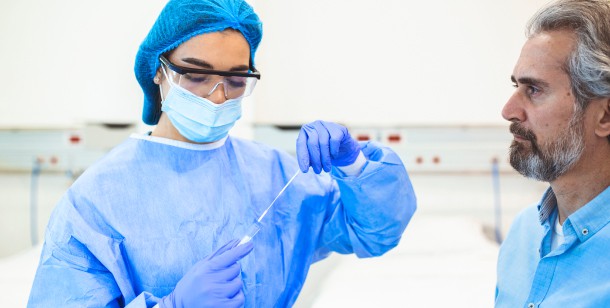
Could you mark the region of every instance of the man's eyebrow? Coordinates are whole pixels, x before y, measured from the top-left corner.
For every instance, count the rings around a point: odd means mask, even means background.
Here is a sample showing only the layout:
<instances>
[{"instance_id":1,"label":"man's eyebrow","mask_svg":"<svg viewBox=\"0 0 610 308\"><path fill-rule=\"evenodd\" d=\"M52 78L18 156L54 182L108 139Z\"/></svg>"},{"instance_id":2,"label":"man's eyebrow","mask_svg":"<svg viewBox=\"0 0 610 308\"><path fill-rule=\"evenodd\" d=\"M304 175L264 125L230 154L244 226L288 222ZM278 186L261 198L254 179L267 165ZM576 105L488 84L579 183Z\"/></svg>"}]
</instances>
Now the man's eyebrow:
<instances>
[{"instance_id":1,"label":"man's eyebrow","mask_svg":"<svg viewBox=\"0 0 610 308\"><path fill-rule=\"evenodd\" d=\"M528 85L532 85L542 87L548 87L549 85L548 83L542 80L530 77L521 77L517 79L513 76L511 76L511 82L516 83Z\"/></svg>"},{"instance_id":2,"label":"man's eyebrow","mask_svg":"<svg viewBox=\"0 0 610 308\"><path fill-rule=\"evenodd\" d=\"M214 66L207 62L203 60L194 58L182 58L181 60L187 63L189 63L203 68L210 69L214 69ZM249 70L249 66L245 65L240 65L238 66L233 67L228 71L247 71Z\"/></svg>"}]
</instances>

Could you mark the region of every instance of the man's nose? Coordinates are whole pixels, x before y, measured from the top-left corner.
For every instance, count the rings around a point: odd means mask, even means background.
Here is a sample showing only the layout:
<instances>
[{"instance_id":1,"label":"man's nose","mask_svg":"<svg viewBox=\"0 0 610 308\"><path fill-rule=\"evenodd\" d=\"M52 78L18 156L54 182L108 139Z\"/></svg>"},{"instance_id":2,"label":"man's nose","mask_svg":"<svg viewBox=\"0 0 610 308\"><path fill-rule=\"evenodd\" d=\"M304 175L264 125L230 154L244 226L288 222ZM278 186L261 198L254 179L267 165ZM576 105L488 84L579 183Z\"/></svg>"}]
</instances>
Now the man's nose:
<instances>
[{"instance_id":1,"label":"man's nose","mask_svg":"<svg viewBox=\"0 0 610 308\"><path fill-rule=\"evenodd\" d=\"M502 110L502 114L503 118L509 121L514 122L521 122L525 121L526 116L523 107L523 99L518 91L515 91L505 104Z\"/></svg>"}]
</instances>

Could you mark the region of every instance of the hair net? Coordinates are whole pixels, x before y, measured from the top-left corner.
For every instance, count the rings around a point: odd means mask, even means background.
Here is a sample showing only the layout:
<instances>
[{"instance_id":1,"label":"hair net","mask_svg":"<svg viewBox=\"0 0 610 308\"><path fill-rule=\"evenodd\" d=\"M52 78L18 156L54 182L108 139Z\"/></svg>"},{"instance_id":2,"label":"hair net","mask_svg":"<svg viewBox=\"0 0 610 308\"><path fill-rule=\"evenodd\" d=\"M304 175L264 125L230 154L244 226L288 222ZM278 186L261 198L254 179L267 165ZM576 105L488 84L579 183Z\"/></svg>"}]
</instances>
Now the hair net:
<instances>
[{"instance_id":1,"label":"hair net","mask_svg":"<svg viewBox=\"0 0 610 308\"><path fill-rule=\"evenodd\" d=\"M195 36L206 33L215 32L230 28L240 31L250 45L251 58L254 62L254 55L262 37L262 23L250 5L243 0L170 0L163 9L147 36L141 44L136 57L135 66L135 75L144 93L143 120L146 124L153 125L157 124L161 113L159 87L152 81L160 64L158 59L160 55L175 48L184 42Z\"/></svg>"}]
</instances>

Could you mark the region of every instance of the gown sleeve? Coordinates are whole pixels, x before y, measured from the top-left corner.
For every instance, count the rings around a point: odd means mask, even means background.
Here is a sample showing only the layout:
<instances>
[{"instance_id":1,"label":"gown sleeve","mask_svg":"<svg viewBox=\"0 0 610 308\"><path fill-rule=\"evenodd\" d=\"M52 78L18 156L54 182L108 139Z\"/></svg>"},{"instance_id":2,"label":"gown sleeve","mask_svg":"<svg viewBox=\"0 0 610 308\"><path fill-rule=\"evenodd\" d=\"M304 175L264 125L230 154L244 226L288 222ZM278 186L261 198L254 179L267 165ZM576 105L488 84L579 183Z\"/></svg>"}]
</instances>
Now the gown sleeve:
<instances>
[{"instance_id":1,"label":"gown sleeve","mask_svg":"<svg viewBox=\"0 0 610 308\"><path fill-rule=\"evenodd\" d=\"M344 254L355 253L359 258L380 256L397 245L402 234L416 209L416 198L407 172L399 157L390 149L369 142L361 144L362 151L368 160L361 173L355 177L347 176L337 169L333 167L331 174L339 188L332 191L331 206L331 212L324 225L316 253L315 260L323 258L333 251Z\"/></svg>"},{"instance_id":2,"label":"gown sleeve","mask_svg":"<svg viewBox=\"0 0 610 308\"><path fill-rule=\"evenodd\" d=\"M45 236L45 242L29 298L28 307L125 307L150 307L154 306L156 298L150 294L143 293L136 297L129 283L122 255L122 239L110 237L102 233L86 221L71 201L68 192L58 204L51 218Z\"/></svg>"}]
</instances>

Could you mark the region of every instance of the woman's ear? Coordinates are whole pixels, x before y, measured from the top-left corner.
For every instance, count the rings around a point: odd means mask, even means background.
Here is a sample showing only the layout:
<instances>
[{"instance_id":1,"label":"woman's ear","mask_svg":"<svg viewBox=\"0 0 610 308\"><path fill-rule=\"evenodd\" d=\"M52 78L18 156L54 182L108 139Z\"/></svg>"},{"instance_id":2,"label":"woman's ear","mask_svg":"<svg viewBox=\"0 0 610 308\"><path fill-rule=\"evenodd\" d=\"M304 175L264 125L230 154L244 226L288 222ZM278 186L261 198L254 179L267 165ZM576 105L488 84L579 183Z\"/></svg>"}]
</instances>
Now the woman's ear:
<instances>
[{"instance_id":1,"label":"woman's ear","mask_svg":"<svg viewBox=\"0 0 610 308\"><path fill-rule=\"evenodd\" d=\"M600 103L601 105L600 111L598 115L598 122L596 125L595 133L600 137L605 138L610 138L610 124L610 98L603 98Z\"/></svg>"},{"instance_id":2,"label":"woman's ear","mask_svg":"<svg viewBox=\"0 0 610 308\"><path fill-rule=\"evenodd\" d=\"M153 79L153 82L158 85L160 85L162 81L163 74L161 72L159 68L156 73Z\"/></svg>"}]
</instances>

